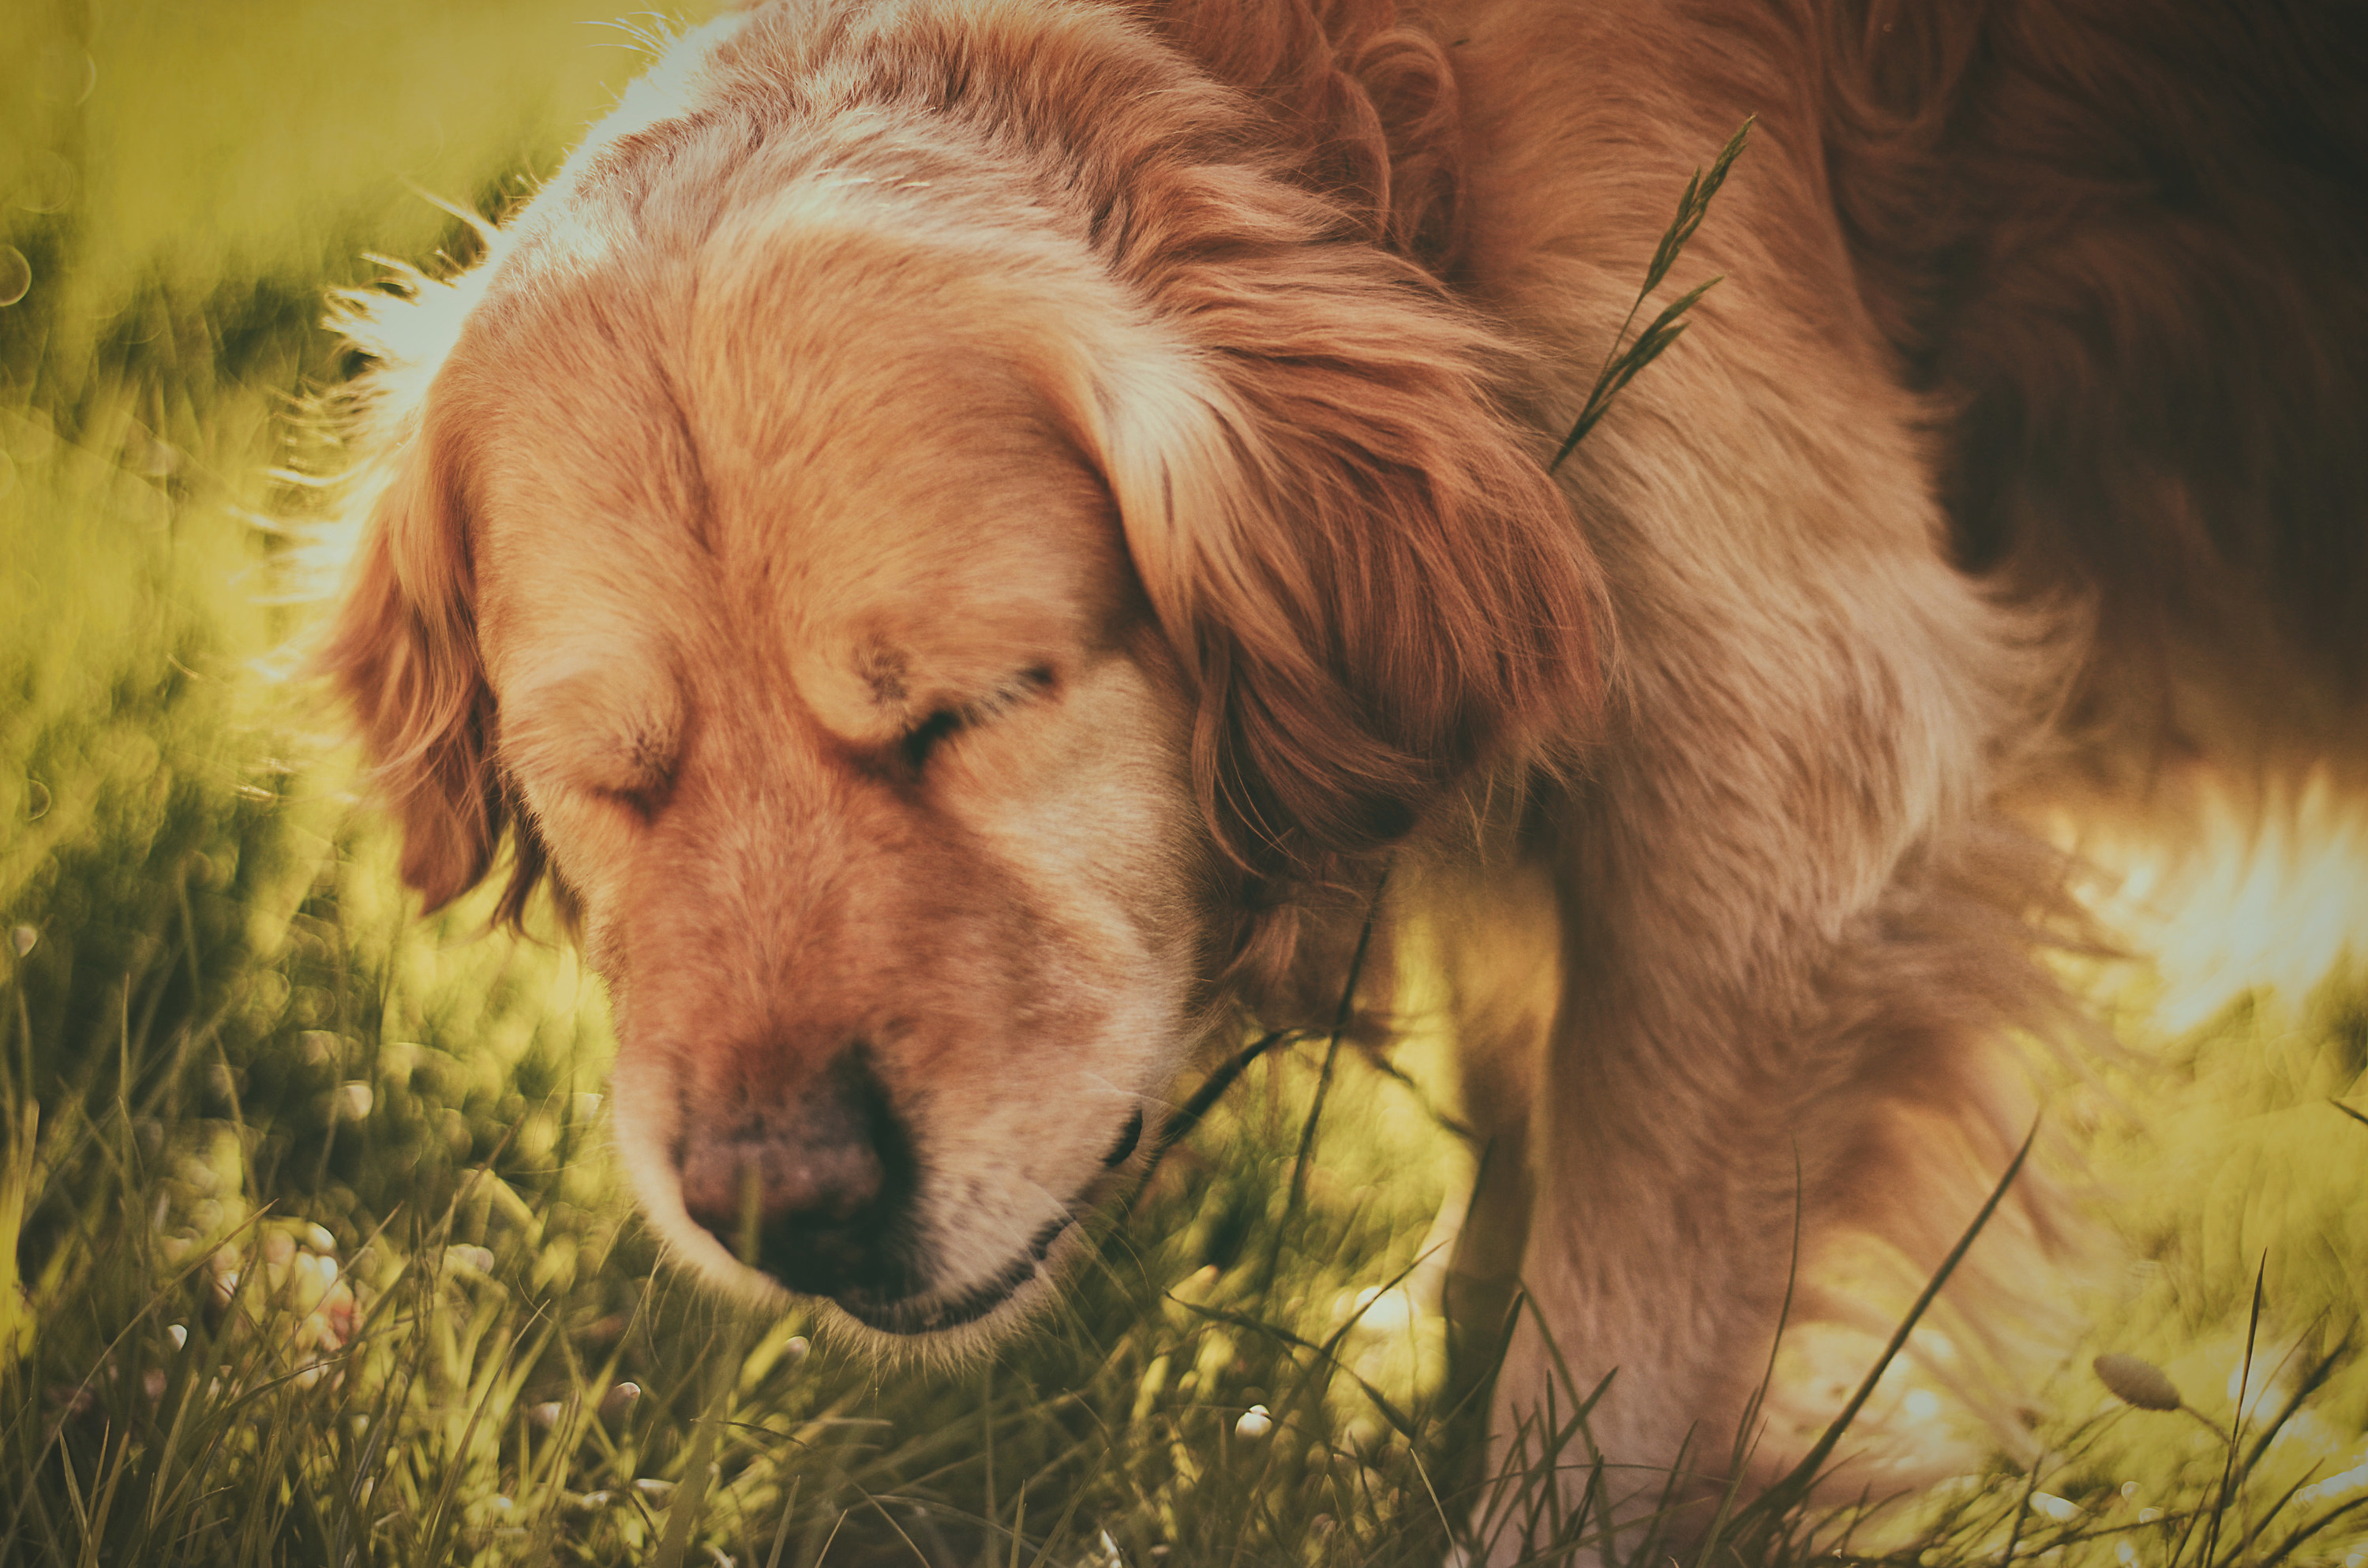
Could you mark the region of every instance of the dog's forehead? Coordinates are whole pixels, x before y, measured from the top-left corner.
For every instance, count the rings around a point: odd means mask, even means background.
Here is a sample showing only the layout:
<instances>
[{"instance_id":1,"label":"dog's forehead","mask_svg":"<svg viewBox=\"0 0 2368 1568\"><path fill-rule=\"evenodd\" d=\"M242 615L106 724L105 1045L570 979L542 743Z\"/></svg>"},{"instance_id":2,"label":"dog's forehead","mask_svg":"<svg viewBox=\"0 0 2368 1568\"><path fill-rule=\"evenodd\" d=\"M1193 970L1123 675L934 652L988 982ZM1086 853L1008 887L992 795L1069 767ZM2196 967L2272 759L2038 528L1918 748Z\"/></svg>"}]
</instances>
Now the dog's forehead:
<instances>
[{"instance_id":1,"label":"dog's forehead","mask_svg":"<svg viewBox=\"0 0 2368 1568\"><path fill-rule=\"evenodd\" d=\"M866 236L832 233L801 256L780 242L701 278L655 267L631 291L599 278L544 284L481 347L468 375L487 415L470 435L482 624L497 682L507 664L582 641L723 646L751 673L768 662L803 685L928 701L928 687L954 694L1103 642L1129 597L1130 574L1107 489L1062 429L1021 328L980 329L978 312L993 303L954 273L866 252Z\"/></svg>"}]
</instances>

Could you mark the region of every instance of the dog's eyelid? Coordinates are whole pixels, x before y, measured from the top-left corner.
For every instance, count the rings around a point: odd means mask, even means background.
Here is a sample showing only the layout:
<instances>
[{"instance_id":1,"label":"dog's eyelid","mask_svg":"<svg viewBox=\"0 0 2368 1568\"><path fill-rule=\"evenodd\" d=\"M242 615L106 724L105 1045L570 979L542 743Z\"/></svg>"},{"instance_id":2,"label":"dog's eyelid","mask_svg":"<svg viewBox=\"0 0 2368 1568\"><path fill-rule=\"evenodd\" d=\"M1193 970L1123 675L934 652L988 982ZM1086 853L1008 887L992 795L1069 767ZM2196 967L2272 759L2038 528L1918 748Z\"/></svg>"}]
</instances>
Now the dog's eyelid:
<instances>
[{"instance_id":1,"label":"dog's eyelid","mask_svg":"<svg viewBox=\"0 0 2368 1568\"><path fill-rule=\"evenodd\" d=\"M654 820L665 803L666 786L662 783L654 787L619 788L600 786L590 787L586 792L598 799L628 809L645 823Z\"/></svg>"},{"instance_id":2,"label":"dog's eyelid","mask_svg":"<svg viewBox=\"0 0 2368 1568\"><path fill-rule=\"evenodd\" d=\"M1012 681L974 700L938 708L902 735L898 744L905 760L916 770L921 769L939 743L960 731L989 723L1027 700L1055 693L1059 681L1052 665L1039 663L1020 671Z\"/></svg>"},{"instance_id":3,"label":"dog's eyelid","mask_svg":"<svg viewBox=\"0 0 2368 1568\"><path fill-rule=\"evenodd\" d=\"M900 746L906 762L916 771L925 766L929 754L940 740L964 726L967 721L963 712L951 709L939 709L902 736Z\"/></svg>"},{"instance_id":4,"label":"dog's eyelid","mask_svg":"<svg viewBox=\"0 0 2368 1568\"><path fill-rule=\"evenodd\" d=\"M1031 699L1053 694L1058 684L1053 669L1048 665L1040 664L1024 668L1008 682L996 687L984 698L963 706L961 710L968 722L981 722Z\"/></svg>"}]
</instances>

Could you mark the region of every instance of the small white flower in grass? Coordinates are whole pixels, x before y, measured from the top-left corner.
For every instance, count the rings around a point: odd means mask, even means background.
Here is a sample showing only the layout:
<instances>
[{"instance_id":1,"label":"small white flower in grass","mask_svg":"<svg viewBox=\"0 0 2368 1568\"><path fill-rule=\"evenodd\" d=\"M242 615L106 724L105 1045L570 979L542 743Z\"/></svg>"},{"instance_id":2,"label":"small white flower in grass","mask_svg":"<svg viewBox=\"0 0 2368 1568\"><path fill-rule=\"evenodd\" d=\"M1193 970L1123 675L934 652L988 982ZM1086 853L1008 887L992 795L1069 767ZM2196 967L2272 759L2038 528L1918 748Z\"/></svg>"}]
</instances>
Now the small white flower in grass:
<instances>
[{"instance_id":1,"label":"small white flower in grass","mask_svg":"<svg viewBox=\"0 0 2368 1568\"><path fill-rule=\"evenodd\" d=\"M172 1341L176 1350L185 1348L188 1335L186 1325L178 1324L168 1324L165 1331Z\"/></svg>"},{"instance_id":2,"label":"small white flower in grass","mask_svg":"<svg viewBox=\"0 0 2368 1568\"><path fill-rule=\"evenodd\" d=\"M537 1403L529 1407L527 1414L530 1423L538 1428L547 1430L556 1426L563 1413L563 1404L559 1402L554 1401Z\"/></svg>"},{"instance_id":3,"label":"small white flower in grass","mask_svg":"<svg viewBox=\"0 0 2368 1568\"><path fill-rule=\"evenodd\" d=\"M1253 1404L1237 1421L1235 1434L1243 1439L1255 1440L1264 1438L1272 1429L1272 1423L1267 1407L1262 1404Z\"/></svg>"},{"instance_id":4,"label":"small white flower in grass","mask_svg":"<svg viewBox=\"0 0 2368 1568\"><path fill-rule=\"evenodd\" d=\"M325 1256L333 1254L336 1248L334 1235L324 1227L317 1223L311 1223L306 1228L304 1242L313 1252Z\"/></svg>"},{"instance_id":5,"label":"small white flower in grass","mask_svg":"<svg viewBox=\"0 0 2368 1568\"><path fill-rule=\"evenodd\" d=\"M338 1116L347 1120L359 1120L368 1117L374 1106L374 1092L372 1086L366 1081L352 1081L341 1085L335 1094L335 1108Z\"/></svg>"},{"instance_id":6,"label":"small white flower in grass","mask_svg":"<svg viewBox=\"0 0 2368 1568\"><path fill-rule=\"evenodd\" d=\"M638 1385L631 1381L621 1381L613 1385L601 1398L598 1413L604 1417L611 1419L619 1418L631 1411L643 1392Z\"/></svg>"},{"instance_id":7,"label":"small white flower in grass","mask_svg":"<svg viewBox=\"0 0 2368 1568\"><path fill-rule=\"evenodd\" d=\"M2157 1507L2147 1506L2139 1508L2137 1518L2141 1524L2157 1522L2163 1517L2162 1510Z\"/></svg>"},{"instance_id":8,"label":"small white flower in grass","mask_svg":"<svg viewBox=\"0 0 2368 1568\"><path fill-rule=\"evenodd\" d=\"M1124 1560L1120 1551L1105 1528L1099 1531L1099 1545L1100 1555L1093 1568L1124 1568Z\"/></svg>"},{"instance_id":9,"label":"small white flower in grass","mask_svg":"<svg viewBox=\"0 0 2368 1568\"><path fill-rule=\"evenodd\" d=\"M13 949L19 958L27 956L37 943L38 934L34 926L20 924L12 928L10 939Z\"/></svg>"},{"instance_id":10,"label":"small white flower in grass","mask_svg":"<svg viewBox=\"0 0 2368 1568\"><path fill-rule=\"evenodd\" d=\"M2041 1492L2035 1492L2031 1494L2030 1505L2032 1510L2053 1522L2060 1524L2071 1522L2081 1511L2077 1505L2066 1499Z\"/></svg>"},{"instance_id":11,"label":"small white flower in grass","mask_svg":"<svg viewBox=\"0 0 2368 1568\"><path fill-rule=\"evenodd\" d=\"M780 1359L782 1365L793 1367L802 1362L810 1352L810 1343L804 1335L794 1335L783 1346Z\"/></svg>"},{"instance_id":12,"label":"small white flower in grass","mask_svg":"<svg viewBox=\"0 0 2368 1568\"><path fill-rule=\"evenodd\" d=\"M2133 1544L2126 1540L2122 1540L2115 1543L2115 1561L2124 1568L2129 1568L2137 1562L2137 1552Z\"/></svg>"}]
</instances>

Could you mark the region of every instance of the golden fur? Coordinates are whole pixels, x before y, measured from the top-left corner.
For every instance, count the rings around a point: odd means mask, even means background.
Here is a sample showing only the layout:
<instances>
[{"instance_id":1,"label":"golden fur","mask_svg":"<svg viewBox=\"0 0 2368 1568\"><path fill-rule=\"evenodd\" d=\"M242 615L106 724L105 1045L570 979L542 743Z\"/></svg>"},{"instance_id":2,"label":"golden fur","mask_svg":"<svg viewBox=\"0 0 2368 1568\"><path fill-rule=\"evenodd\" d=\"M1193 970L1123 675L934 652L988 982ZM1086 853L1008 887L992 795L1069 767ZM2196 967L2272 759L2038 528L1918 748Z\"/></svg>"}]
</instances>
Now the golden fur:
<instances>
[{"instance_id":1,"label":"golden fur","mask_svg":"<svg viewBox=\"0 0 2368 1568\"><path fill-rule=\"evenodd\" d=\"M2245 27L2139 0L1896 6L1884 0L1452 1L1401 17L1387 0L778 0L679 41L464 278L366 312L392 456L327 656L405 825L404 875L439 905L511 856L505 914L550 880L616 999L620 1137L651 1215L689 1258L746 1287L730 1241L885 1334L987 1335L1028 1310L1188 1060L1238 1023L1320 1024L1385 859L1389 928L1430 931L1456 987L1474 1116L1494 1142L1450 1303L1484 1313L1518 1272L1581 1389L1621 1369L1591 1434L1616 1459L1667 1465L1698 1427L1720 1453L1769 1352L1799 1220L1810 1259L1861 1234L1927 1267L1970 1216L2028 1125L2002 1043L2071 1017L2033 949L2072 930L2060 863L2008 807L2123 796L2168 819L2196 767L2320 760L2355 778L2363 614L2363 63L2328 6ZM1555 477L1541 466L1585 397L1686 176L1748 114L1759 128L1684 268L1727 279ZM1968 1274L1997 1286L2055 1223L2033 1182ZM1500 1434L1539 1407L1552 1358L1525 1327L1498 1381Z\"/></svg>"}]
</instances>

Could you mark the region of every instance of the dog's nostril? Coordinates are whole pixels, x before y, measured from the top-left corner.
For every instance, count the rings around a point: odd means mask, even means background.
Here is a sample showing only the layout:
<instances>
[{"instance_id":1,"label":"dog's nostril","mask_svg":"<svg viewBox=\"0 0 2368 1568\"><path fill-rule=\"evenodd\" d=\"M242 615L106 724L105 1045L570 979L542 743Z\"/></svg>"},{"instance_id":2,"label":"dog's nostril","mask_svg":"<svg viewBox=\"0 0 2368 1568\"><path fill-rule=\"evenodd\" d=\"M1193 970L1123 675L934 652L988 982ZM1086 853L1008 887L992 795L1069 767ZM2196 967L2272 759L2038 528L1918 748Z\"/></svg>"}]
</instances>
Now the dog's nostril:
<instances>
[{"instance_id":1,"label":"dog's nostril","mask_svg":"<svg viewBox=\"0 0 2368 1568\"><path fill-rule=\"evenodd\" d=\"M882 1088L860 1049L845 1054L823 1077L771 1103L734 1106L727 1126L703 1135L695 1131L682 1151L679 1174L683 1203L690 1217L744 1260L799 1291L824 1296L856 1290L900 1293L907 1288L903 1221L918 1177L909 1143Z\"/></svg>"},{"instance_id":2,"label":"dog's nostril","mask_svg":"<svg viewBox=\"0 0 2368 1568\"><path fill-rule=\"evenodd\" d=\"M1112 1168L1125 1161L1134 1151L1138 1144L1144 1126L1142 1110L1139 1107L1133 1111L1115 1145L1104 1157L1103 1163L1106 1168Z\"/></svg>"},{"instance_id":3,"label":"dog's nostril","mask_svg":"<svg viewBox=\"0 0 2368 1568\"><path fill-rule=\"evenodd\" d=\"M807 1226L840 1226L852 1222L878 1202L886 1175L878 1149L858 1129L816 1125L825 1119L809 1114L801 1128L780 1129L761 1121L747 1132L717 1142L685 1161L684 1202L695 1219L738 1252L741 1230L752 1224L761 1230L786 1221Z\"/></svg>"}]
</instances>

